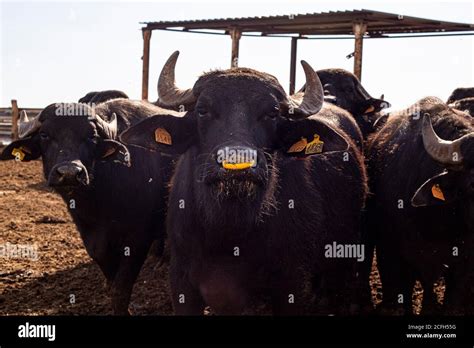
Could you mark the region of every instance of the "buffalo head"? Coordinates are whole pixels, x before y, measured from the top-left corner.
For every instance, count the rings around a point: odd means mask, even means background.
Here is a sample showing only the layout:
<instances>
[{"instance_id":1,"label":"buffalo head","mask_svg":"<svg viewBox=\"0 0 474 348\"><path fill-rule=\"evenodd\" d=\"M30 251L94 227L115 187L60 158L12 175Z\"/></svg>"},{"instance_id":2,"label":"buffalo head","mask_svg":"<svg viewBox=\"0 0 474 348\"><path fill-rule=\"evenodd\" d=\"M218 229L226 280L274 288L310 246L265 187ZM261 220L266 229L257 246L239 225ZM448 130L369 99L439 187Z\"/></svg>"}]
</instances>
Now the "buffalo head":
<instances>
[{"instance_id":1,"label":"buffalo head","mask_svg":"<svg viewBox=\"0 0 474 348\"><path fill-rule=\"evenodd\" d=\"M107 120L96 114L94 110L85 104L75 103L59 103L49 105L35 118L30 120L23 110L19 126L19 140L14 141L5 148L0 156L1 160L15 159L21 161L29 161L42 157L44 175L50 185L60 190L89 185L92 177L94 166L97 161L116 161L126 165L130 165L128 150L121 144L115 140L117 132L117 119L115 113Z\"/></svg>"},{"instance_id":2,"label":"buffalo head","mask_svg":"<svg viewBox=\"0 0 474 348\"><path fill-rule=\"evenodd\" d=\"M275 166L276 158L280 156L308 156L307 143L320 141L312 154L327 153L333 151L345 151L348 147L347 140L323 120L310 118L321 109L323 102L323 90L317 74L306 62L302 61L307 81L306 92L291 96L287 96L277 79L271 75L246 68L236 68L225 70L212 71L201 76L192 89L179 89L174 82L174 69L178 55L176 51L164 66L160 80L160 99L170 107L178 105L193 105L193 109L188 111L183 117L163 116L153 116L126 130L120 137L123 142L151 149L166 154L184 154L187 159L192 162L196 183L209 194L230 200L235 199L257 200L264 195L269 182L278 170Z\"/></svg>"},{"instance_id":3,"label":"buffalo head","mask_svg":"<svg viewBox=\"0 0 474 348\"><path fill-rule=\"evenodd\" d=\"M470 227L474 222L474 128L466 127L464 135L454 140L446 140L439 137L436 133L432 125L431 117L428 113L424 115L422 123L422 137L424 149L432 159L445 169L445 170L429 179L417 190L412 199L412 206L417 207L451 204L459 204L460 208L465 211L466 221ZM450 115L446 116L446 120Z\"/></svg>"}]
</instances>

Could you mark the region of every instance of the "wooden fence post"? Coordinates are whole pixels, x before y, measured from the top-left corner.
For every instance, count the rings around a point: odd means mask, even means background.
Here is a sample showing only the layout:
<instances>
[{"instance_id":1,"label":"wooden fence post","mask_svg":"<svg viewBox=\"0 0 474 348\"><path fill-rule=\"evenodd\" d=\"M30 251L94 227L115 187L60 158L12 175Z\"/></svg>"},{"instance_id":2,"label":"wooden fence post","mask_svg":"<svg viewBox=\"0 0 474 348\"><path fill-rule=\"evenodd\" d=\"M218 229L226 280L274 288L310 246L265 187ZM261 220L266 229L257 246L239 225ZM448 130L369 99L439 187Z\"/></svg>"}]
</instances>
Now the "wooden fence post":
<instances>
[{"instance_id":1,"label":"wooden fence post","mask_svg":"<svg viewBox=\"0 0 474 348\"><path fill-rule=\"evenodd\" d=\"M241 32L240 30L236 28L232 28L229 32L232 40L232 44L231 63L231 68L238 67L239 51L239 43L241 36Z\"/></svg>"},{"instance_id":2,"label":"wooden fence post","mask_svg":"<svg viewBox=\"0 0 474 348\"><path fill-rule=\"evenodd\" d=\"M19 112L17 102L17 100L13 99L12 101L11 99L12 111L12 130L11 135L12 141L16 140L19 138L18 133L18 128Z\"/></svg>"},{"instance_id":3,"label":"wooden fence post","mask_svg":"<svg viewBox=\"0 0 474 348\"><path fill-rule=\"evenodd\" d=\"M353 30L355 38L354 62L354 74L361 82L362 64L363 39L365 33L367 29L367 24L363 22L353 22Z\"/></svg>"},{"instance_id":4,"label":"wooden fence post","mask_svg":"<svg viewBox=\"0 0 474 348\"><path fill-rule=\"evenodd\" d=\"M143 52L142 61L143 59L142 66L142 100L148 100L149 75L149 68L150 46L150 42L152 31L148 29L142 29L143 39Z\"/></svg>"}]
</instances>

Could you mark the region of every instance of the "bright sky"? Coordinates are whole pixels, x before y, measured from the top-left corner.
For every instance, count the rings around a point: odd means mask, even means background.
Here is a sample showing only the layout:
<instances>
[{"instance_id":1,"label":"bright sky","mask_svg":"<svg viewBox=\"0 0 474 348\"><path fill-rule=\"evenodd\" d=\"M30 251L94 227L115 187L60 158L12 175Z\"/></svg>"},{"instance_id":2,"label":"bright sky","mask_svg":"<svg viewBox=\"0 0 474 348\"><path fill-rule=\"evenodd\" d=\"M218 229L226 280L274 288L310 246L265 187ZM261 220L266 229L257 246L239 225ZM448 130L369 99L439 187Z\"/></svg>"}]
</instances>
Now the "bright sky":
<instances>
[{"instance_id":1,"label":"bright sky","mask_svg":"<svg viewBox=\"0 0 474 348\"><path fill-rule=\"evenodd\" d=\"M122 2L118 1L98 2L94 1L70 2L62 1L50 2L34 1L24 2L0 0L0 106L8 107L11 99L17 99L20 107L43 107L51 103L73 101L93 90L117 89L125 91L131 98L137 99L141 97L142 40L139 22L147 21L197 19L306 13L334 10L369 9L441 20L474 23L473 1L446 1L442 2L415 0L381 1L254 0ZM474 36L441 38L381 39L365 40L362 79L365 87L375 98L383 93L395 108L402 108L427 95L434 95L446 99L455 87L474 86L473 60L474 56ZM182 51L177 66L177 82L182 87L191 87L198 75L210 69L229 67L231 40L226 36L204 35L153 31L151 42L149 100L157 100L156 82L163 63L174 50ZM239 65L266 71L276 76L284 88L288 88L290 49L290 38L254 38L242 37L240 44ZM298 44L298 60L305 59L316 69L336 67L352 70L353 60L344 57L353 51L353 40L300 40ZM305 81L302 69L297 67L297 88Z\"/></svg>"}]
</instances>

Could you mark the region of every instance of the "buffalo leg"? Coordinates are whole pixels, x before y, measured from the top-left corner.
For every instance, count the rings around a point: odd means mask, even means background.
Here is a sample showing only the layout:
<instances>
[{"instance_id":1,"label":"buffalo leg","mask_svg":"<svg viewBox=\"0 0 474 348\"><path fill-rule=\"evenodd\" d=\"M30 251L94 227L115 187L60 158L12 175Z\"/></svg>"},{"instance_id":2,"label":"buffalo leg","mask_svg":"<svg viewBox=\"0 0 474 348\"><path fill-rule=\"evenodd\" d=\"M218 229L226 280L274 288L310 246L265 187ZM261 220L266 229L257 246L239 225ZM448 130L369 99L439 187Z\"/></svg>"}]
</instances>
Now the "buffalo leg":
<instances>
[{"instance_id":1,"label":"buffalo leg","mask_svg":"<svg viewBox=\"0 0 474 348\"><path fill-rule=\"evenodd\" d=\"M190 267L186 264L179 264L174 256L172 255L170 265L170 283L173 307L174 313L177 315L203 315L205 304L199 290L190 283L186 270Z\"/></svg>"},{"instance_id":2,"label":"buffalo leg","mask_svg":"<svg viewBox=\"0 0 474 348\"><path fill-rule=\"evenodd\" d=\"M441 306L438 302L436 294L434 293L433 284L432 282L424 282L423 285L423 299L422 314L425 315L432 315L441 314Z\"/></svg>"},{"instance_id":3,"label":"buffalo leg","mask_svg":"<svg viewBox=\"0 0 474 348\"><path fill-rule=\"evenodd\" d=\"M338 267L325 275L324 289L323 290L326 295L328 314L346 315L351 314L358 314L361 299L362 283L356 273L356 266L355 261L342 261Z\"/></svg>"},{"instance_id":4,"label":"buffalo leg","mask_svg":"<svg viewBox=\"0 0 474 348\"><path fill-rule=\"evenodd\" d=\"M382 313L393 315L412 315L412 301L413 287L416 279L410 270L412 266L403 262L398 258L385 256L381 248L381 252L377 254L382 286L383 300L381 306L380 306Z\"/></svg>"},{"instance_id":5,"label":"buffalo leg","mask_svg":"<svg viewBox=\"0 0 474 348\"><path fill-rule=\"evenodd\" d=\"M147 255L150 243L135 248L131 247L130 254L129 256L122 256L117 272L111 285L111 294L113 311L115 315L130 315L128 308L134 284L136 280Z\"/></svg>"},{"instance_id":6,"label":"buffalo leg","mask_svg":"<svg viewBox=\"0 0 474 348\"><path fill-rule=\"evenodd\" d=\"M451 271L446 279L446 283L445 304L444 303L445 310L450 312L450 314L459 315L465 314L466 306L468 302L466 297L467 295L467 288L468 280L465 273L461 272Z\"/></svg>"},{"instance_id":7,"label":"buffalo leg","mask_svg":"<svg viewBox=\"0 0 474 348\"><path fill-rule=\"evenodd\" d=\"M274 315L301 315L305 303L310 301L309 300L302 290L304 282L304 279L296 276L286 276L288 277L283 277L276 283L271 291L271 300L272 310Z\"/></svg>"}]
</instances>

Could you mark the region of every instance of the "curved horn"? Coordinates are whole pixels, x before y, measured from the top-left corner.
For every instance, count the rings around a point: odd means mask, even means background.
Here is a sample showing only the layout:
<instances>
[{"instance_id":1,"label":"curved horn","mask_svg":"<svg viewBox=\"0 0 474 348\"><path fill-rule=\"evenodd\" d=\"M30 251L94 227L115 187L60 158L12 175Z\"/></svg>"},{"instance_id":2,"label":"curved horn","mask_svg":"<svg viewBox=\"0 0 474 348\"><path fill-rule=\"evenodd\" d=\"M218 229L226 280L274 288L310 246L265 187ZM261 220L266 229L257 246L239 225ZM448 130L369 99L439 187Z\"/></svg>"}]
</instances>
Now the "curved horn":
<instances>
[{"instance_id":1,"label":"curved horn","mask_svg":"<svg viewBox=\"0 0 474 348\"><path fill-rule=\"evenodd\" d=\"M158 82L158 89L159 103L164 107L175 107L179 105L185 105L191 103L193 103L196 99L191 88L184 90L178 88L175 83L175 68L177 60L179 55L179 51L175 51L168 59L162 69Z\"/></svg>"},{"instance_id":2,"label":"curved horn","mask_svg":"<svg viewBox=\"0 0 474 348\"><path fill-rule=\"evenodd\" d=\"M96 118L97 128L100 134L101 135L109 139L115 139L117 135L117 117L115 113L113 113L108 122L103 119L98 115L96 115Z\"/></svg>"},{"instance_id":3,"label":"curved horn","mask_svg":"<svg viewBox=\"0 0 474 348\"><path fill-rule=\"evenodd\" d=\"M306 80L304 92L298 92L297 94L290 96L290 105L294 107L295 114L296 118L305 118L310 116L319 112L322 107L324 99L324 92L319 78L317 74L311 66L306 61L302 60L301 63L305 73Z\"/></svg>"},{"instance_id":4,"label":"curved horn","mask_svg":"<svg viewBox=\"0 0 474 348\"><path fill-rule=\"evenodd\" d=\"M19 124L18 128L18 132L19 138L24 138L32 134L40 128L41 124L39 121L39 115L31 120L29 120L27 114L25 110L22 110L20 114Z\"/></svg>"},{"instance_id":5,"label":"curved horn","mask_svg":"<svg viewBox=\"0 0 474 348\"><path fill-rule=\"evenodd\" d=\"M442 139L436 134L432 125L431 119L429 114L425 114L423 119L422 130L422 137L425 150L434 160L442 164L460 166L463 162L463 158L461 150L461 145L469 139L474 139L474 133L467 134L458 139L451 141Z\"/></svg>"},{"instance_id":6,"label":"curved horn","mask_svg":"<svg viewBox=\"0 0 474 348\"><path fill-rule=\"evenodd\" d=\"M26 111L24 110L23 109L20 113L20 123L30 122L29 121L28 116Z\"/></svg>"}]
</instances>

